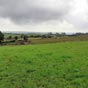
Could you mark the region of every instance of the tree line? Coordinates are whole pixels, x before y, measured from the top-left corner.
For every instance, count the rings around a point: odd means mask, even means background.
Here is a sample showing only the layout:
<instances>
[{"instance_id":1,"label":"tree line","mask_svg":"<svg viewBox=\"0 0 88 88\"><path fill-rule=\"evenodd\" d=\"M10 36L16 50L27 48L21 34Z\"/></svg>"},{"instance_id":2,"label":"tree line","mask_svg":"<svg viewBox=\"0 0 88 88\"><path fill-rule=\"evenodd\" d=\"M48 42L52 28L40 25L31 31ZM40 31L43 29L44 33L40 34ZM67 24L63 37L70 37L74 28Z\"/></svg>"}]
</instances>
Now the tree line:
<instances>
[{"instance_id":1,"label":"tree line","mask_svg":"<svg viewBox=\"0 0 88 88\"><path fill-rule=\"evenodd\" d=\"M68 34L64 32L60 33L51 33L53 32L45 33L37 33L23 34L19 34L19 36L17 35L13 36L15 35L13 34L10 35L9 33L9 36L5 38L4 33L3 34L0 30L0 44L6 43L10 42L8 43L13 42L19 42L17 41L24 43L25 42L31 41L30 40L30 38L43 38L41 39L48 38L55 38L67 36L76 36L87 35L88 37L88 33L79 33L81 32L78 33ZM19 40L20 40L21 41L19 41Z\"/></svg>"}]
</instances>

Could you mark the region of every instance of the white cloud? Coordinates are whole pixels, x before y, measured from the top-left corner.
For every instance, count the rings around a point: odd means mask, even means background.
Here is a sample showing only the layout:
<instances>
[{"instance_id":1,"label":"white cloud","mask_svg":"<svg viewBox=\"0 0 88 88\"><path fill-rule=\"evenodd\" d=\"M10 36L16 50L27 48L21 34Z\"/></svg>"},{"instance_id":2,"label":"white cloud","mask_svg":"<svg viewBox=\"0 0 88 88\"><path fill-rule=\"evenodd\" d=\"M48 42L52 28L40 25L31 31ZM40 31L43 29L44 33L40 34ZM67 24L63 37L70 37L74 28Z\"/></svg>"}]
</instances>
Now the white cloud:
<instances>
[{"instance_id":1,"label":"white cloud","mask_svg":"<svg viewBox=\"0 0 88 88\"><path fill-rule=\"evenodd\" d=\"M87 0L75 0L74 5L75 5L73 9L67 17L66 19L75 26L81 30L85 30L84 31L86 30L87 32L88 28L88 5Z\"/></svg>"},{"instance_id":2,"label":"white cloud","mask_svg":"<svg viewBox=\"0 0 88 88\"><path fill-rule=\"evenodd\" d=\"M0 29L3 31L27 31L50 32L50 31L53 32L88 32L88 4L87 0L22 0L0 0Z\"/></svg>"}]
</instances>

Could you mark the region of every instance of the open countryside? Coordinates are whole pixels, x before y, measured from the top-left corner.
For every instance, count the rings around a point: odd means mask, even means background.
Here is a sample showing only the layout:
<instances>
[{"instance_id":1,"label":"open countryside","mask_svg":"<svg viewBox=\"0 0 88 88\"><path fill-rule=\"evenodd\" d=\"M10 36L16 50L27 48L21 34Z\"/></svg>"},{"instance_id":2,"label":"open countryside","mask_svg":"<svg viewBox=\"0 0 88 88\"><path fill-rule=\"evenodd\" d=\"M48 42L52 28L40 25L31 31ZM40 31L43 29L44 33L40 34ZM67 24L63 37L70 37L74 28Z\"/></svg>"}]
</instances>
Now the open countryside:
<instances>
[{"instance_id":1,"label":"open countryside","mask_svg":"<svg viewBox=\"0 0 88 88\"><path fill-rule=\"evenodd\" d=\"M0 88L88 88L88 0L0 0Z\"/></svg>"}]
</instances>

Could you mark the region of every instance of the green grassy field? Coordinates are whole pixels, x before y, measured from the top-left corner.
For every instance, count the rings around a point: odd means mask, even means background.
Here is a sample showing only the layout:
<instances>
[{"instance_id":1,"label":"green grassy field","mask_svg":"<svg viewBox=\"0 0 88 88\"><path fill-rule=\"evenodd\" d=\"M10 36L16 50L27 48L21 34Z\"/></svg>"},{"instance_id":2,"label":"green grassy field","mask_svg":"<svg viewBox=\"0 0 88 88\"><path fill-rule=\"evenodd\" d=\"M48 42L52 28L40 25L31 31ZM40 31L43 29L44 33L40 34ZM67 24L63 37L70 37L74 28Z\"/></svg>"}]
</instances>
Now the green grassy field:
<instances>
[{"instance_id":1,"label":"green grassy field","mask_svg":"<svg viewBox=\"0 0 88 88\"><path fill-rule=\"evenodd\" d=\"M88 86L88 42L68 42L64 43L48 44L31 45L23 46L4 46L0 47L0 88L87 88Z\"/></svg>"}]
</instances>

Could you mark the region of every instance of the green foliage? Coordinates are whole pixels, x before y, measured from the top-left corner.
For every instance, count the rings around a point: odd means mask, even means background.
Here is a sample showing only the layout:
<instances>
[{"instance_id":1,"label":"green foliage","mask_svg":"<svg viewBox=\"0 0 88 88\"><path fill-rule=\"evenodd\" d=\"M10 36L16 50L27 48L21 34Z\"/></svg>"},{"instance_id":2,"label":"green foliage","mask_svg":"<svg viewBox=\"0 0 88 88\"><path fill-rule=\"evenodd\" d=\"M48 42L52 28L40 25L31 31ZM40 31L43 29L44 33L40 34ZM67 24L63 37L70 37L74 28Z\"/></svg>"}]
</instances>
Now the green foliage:
<instances>
[{"instance_id":1,"label":"green foliage","mask_svg":"<svg viewBox=\"0 0 88 88\"><path fill-rule=\"evenodd\" d=\"M4 35L0 30L0 44L3 39L4 41Z\"/></svg>"},{"instance_id":2,"label":"green foliage","mask_svg":"<svg viewBox=\"0 0 88 88\"><path fill-rule=\"evenodd\" d=\"M87 88L88 84L88 70L87 72L88 66L88 42L68 42L66 43L47 44L34 45L24 46L8 46L0 47L0 88Z\"/></svg>"},{"instance_id":3,"label":"green foliage","mask_svg":"<svg viewBox=\"0 0 88 88\"><path fill-rule=\"evenodd\" d=\"M24 41L28 41L28 36L27 35L23 35L25 36L23 37Z\"/></svg>"},{"instance_id":4,"label":"green foliage","mask_svg":"<svg viewBox=\"0 0 88 88\"><path fill-rule=\"evenodd\" d=\"M18 36L15 36L14 39L17 40L18 40Z\"/></svg>"}]
</instances>

